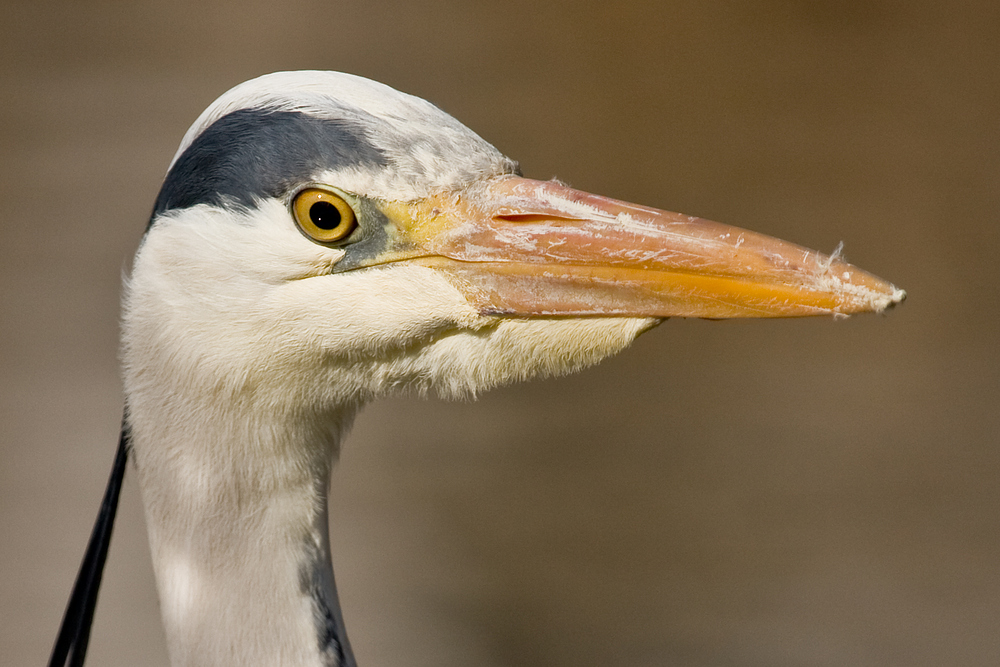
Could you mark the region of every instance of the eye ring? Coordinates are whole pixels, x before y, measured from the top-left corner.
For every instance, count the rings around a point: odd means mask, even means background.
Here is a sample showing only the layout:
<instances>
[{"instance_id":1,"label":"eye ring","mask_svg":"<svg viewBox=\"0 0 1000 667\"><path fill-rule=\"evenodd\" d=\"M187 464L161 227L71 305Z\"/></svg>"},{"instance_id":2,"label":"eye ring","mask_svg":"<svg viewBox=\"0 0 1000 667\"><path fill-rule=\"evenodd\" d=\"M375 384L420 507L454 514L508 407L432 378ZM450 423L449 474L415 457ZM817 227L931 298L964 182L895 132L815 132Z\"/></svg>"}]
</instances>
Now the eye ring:
<instances>
[{"instance_id":1,"label":"eye ring","mask_svg":"<svg viewBox=\"0 0 1000 667\"><path fill-rule=\"evenodd\" d=\"M349 236L357 226L357 219L353 210L344 198L331 191L319 188L309 187L296 194L290 207L296 223L304 234L315 241L322 243L334 243L342 240Z\"/></svg>"}]
</instances>

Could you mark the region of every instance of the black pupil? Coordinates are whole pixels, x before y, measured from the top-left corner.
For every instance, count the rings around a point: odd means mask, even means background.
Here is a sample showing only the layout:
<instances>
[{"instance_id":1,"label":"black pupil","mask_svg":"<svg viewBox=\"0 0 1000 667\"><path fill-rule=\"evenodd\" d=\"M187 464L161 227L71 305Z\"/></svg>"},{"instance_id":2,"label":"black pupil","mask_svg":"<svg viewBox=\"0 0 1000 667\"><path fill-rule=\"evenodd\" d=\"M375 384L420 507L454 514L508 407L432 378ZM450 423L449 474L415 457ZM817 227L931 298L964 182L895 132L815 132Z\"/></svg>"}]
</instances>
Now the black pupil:
<instances>
[{"instance_id":1,"label":"black pupil","mask_svg":"<svg viewBox=\"0 0 1000 667\"><path fill-rule=\"evenodd\" d=\"M341 223L342 218L339 209L330 202L320 201L311 205L309 209L309 216L311 221L317 228L329 231L338 227Z\"/></svg>"}]
</instances>

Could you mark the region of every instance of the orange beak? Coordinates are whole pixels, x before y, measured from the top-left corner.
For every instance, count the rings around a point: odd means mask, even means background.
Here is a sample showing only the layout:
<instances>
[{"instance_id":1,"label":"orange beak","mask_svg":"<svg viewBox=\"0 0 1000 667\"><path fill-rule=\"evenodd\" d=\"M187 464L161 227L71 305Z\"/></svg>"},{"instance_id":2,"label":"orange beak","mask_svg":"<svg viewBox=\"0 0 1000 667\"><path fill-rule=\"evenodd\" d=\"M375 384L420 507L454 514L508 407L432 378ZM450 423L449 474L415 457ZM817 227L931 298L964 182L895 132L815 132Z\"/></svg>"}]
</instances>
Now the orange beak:
<instances>
[{"instance_id":1,"label":"orange beak","mask_svg":"<svg viewBox=\"0 0 1000 667\"><path fill-rule=\"evenodd\" d=\"M441 270L483 314L521 316L609 316L730 318L741 317L792 317L882 311L904 300L906 292L839 259L764 235L694 217L649 208L574 190L564 185L510 176L487 181L456 195L437 195L415 203L388 202L381 207L390 219L389 242L373 264L406 260Z\"/></svg>"}]
</instances>

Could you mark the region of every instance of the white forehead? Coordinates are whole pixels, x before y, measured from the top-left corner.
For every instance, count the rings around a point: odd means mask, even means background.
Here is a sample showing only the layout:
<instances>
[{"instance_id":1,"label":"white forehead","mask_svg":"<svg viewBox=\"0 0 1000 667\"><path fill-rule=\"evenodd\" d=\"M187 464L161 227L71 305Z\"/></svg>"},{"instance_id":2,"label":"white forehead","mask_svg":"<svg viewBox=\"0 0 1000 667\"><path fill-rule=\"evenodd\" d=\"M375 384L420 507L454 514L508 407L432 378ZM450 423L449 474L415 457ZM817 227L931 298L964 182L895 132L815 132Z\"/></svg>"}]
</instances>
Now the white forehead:
<instances>
[{"instance_id":1,"label":"white forehead","mask_svg":"<svg viewBox=\"0 0 1000 667\"><path fill-rule=\"evenodd\" d=\"M477 178L516 171L516 164L460 122L426 100L396 90L384 84L351 74L326 71L295 71L267 74L238 85L221 96L204 111L186 133L171 162L171 167L200 134L222 117L242 109L266 109L301 112L321 119L346 120L366 129L367 139L390 158L394 174L377 174L349 168L337 175L341 186L356 192L392 199L424 196L430 191L461 186Z\"/></svg>"}]
</instances>

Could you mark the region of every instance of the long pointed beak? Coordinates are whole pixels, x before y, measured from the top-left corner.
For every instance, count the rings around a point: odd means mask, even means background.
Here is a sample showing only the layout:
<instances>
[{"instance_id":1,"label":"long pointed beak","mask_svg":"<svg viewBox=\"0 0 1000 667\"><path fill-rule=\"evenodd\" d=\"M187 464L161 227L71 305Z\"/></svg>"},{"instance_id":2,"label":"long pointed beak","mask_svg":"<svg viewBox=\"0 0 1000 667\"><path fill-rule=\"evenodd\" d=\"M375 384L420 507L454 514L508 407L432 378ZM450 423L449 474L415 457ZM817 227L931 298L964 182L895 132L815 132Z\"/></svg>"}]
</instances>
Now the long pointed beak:
<instances>
[{"instance_id":1,"label":"long pointed beak","mask_svg":"<svg viewBox=\"0 0 1000 667\"><path fill-rule=\"evenodd\" d=\"M432 197L414 204L389 204L386 211L399 230L377 263L407 260L442 270L483 314L526 316L595 315L722 318L749 317L790 317L882 311L904 300L906 292L837 258L757 233L690 216L653 209L578 191L556 182L507 177L486 182L458 195Z\"/></svg>"}]
</instances>

